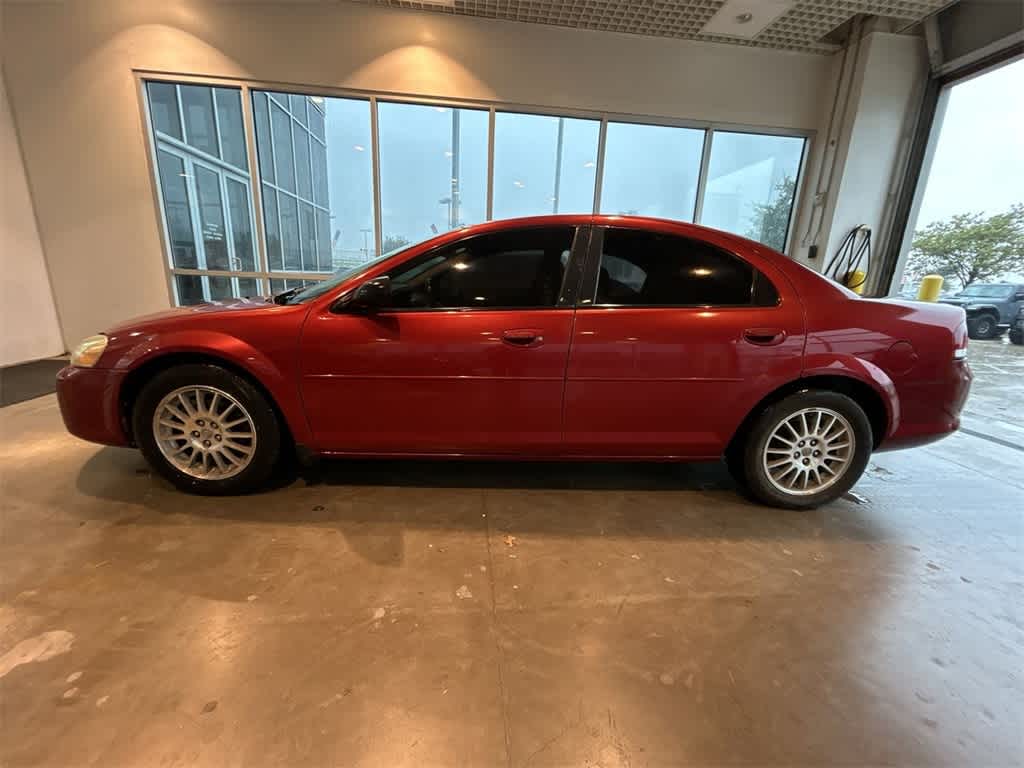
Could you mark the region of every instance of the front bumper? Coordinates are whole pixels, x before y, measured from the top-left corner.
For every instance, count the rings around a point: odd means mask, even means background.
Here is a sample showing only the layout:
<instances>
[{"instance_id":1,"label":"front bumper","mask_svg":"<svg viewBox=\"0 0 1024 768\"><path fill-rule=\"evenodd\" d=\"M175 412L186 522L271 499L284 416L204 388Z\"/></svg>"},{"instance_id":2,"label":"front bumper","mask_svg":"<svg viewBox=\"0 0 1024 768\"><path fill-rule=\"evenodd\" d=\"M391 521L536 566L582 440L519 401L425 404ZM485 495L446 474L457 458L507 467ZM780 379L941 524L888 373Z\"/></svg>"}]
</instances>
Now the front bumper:
<instances>
[{"instance_id":1,"label":"front bumper","mask_svg":"<svg viewBox=\"0 0 1024 768\"><path fill-rule=\"evenodd\" d=\"M82 439L102 444L120 446L128 445L129 441L122 424L119 403L120 386L124 376L122 372L105 369L82 368L68 365L57 374L57 397L62 417L69 432Z\"/></svg>"}]
</instances>

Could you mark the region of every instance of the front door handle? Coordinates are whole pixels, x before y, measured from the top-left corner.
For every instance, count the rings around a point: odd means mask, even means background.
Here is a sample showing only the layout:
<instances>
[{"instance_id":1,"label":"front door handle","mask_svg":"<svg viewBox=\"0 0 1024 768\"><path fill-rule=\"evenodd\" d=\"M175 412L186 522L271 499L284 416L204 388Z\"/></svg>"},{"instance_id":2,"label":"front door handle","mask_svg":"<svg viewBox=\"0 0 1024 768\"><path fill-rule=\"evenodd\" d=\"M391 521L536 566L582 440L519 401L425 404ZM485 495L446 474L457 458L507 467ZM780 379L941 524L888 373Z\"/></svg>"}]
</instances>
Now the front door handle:
<instances>
[{"instance_id":1,"label":"front door handle","mask_svg":"<svg viewBox=\"0 0 1024 768\"><path fill-rule=\"evenodd\" d=\"M543 342L543 337L542 332L538 329L511 329L503 332L501 336L503 343L513 346L523 348L527 348L540 346Z\"/></svg>"},{"instance_id":2,"label":"front door handle","mask_svg":"<svg viewBox=\"0 0 1024 768\"><path fill-rule=\"evenodd\" d=\"M785 339L787 334L784 330L775 328L750 328L743 331L743 339L749 343L760 346L774 346L782 343Z\"/></svg>"}]
</instances>

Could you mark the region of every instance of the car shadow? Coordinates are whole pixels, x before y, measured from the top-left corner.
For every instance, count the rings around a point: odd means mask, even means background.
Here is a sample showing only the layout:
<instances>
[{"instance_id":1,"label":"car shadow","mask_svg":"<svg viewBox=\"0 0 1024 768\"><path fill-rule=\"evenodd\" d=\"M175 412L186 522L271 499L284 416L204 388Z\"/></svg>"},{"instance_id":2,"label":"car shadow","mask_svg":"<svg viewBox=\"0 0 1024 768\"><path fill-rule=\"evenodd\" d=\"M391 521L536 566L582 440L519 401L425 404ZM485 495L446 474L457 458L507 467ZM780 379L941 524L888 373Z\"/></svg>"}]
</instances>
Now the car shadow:
<instances>
[{"instance_id":1,"label":"car shadow","mask_svg":"<svg viewBox=\"0 0 1024 768\"><path fill-rule=\"evenodd\" d=\"M270 489L244 496L210 497L184 495L151 470L137 451L103 447L84 463L76 480L79 492L115 504L89 507L116 524L160 524L170 515L185 515L194 522L233 520L245 523L271 523L336 527L353 547L375 562L399 562L403 529L478 529L483 515L490 515L490 528L569 537L599 535L650 538L834 538L873 542L886 534L867 506L843 499L816 510L797 511L762 506L743 497L721 462L698 463L381 460L360 459L324 460L310 468L298 469Z\"/></svg>"}]
</instances>

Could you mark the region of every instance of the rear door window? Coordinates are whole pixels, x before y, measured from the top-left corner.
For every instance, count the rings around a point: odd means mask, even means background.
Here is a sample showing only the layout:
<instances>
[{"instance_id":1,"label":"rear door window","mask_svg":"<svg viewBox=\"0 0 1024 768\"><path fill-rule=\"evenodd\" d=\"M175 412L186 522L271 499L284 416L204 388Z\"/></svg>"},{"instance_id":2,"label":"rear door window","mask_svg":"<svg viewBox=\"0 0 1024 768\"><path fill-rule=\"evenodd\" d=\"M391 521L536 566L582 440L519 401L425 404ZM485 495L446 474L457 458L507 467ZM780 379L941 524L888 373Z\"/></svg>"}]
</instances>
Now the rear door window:
<instances>
[{"instance_id":1,"label":"rear door window","mask_svg":"<svg viewBox=\"0 0 1024 768\"><path fill-rule=\"evenodd\" d=\"M638 230L609 228L605 230L594 304L608 306L774 306L778 301L778 295L770 281L750 264L735 256L709 244L698 240Z\"/></svg>"}]
</instances>

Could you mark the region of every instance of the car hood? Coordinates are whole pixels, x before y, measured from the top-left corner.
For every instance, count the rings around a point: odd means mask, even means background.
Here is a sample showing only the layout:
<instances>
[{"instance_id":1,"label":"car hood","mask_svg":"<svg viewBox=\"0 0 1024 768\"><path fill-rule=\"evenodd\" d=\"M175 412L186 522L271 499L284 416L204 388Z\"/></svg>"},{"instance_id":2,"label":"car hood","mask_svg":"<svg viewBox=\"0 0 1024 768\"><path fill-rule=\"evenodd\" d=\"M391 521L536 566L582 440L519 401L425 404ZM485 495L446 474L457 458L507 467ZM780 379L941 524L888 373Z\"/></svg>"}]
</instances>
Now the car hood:
<instances>
[{"instance_id":1,"label":"car hood","mask_svg":"<svg viewBox=\"0 0 1024 768\"><path fill-rule=\"evenodd\" d=\"M158 325L168 321L183 319L197 315L208 316L212 314L236 312L241 311L255 311L271 309L278 306L268 297L255 297L253 298L219 300L191 306L174 308L133 318L129 320L121 322L107 330L108 335L136 329L145 326Z\"/></svg>"}]
</instances>

